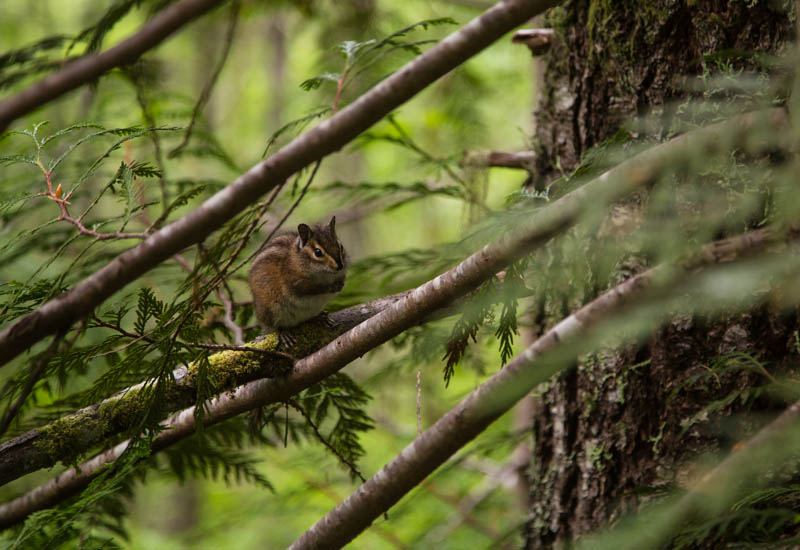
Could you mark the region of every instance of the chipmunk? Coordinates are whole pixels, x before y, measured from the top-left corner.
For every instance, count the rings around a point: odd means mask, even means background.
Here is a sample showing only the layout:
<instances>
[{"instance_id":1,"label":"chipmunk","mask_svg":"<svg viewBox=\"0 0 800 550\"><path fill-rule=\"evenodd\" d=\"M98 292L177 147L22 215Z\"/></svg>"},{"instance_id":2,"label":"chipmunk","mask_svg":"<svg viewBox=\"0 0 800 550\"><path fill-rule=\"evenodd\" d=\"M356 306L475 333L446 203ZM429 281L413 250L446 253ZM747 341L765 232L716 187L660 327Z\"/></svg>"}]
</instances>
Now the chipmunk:
<instances>
[{"instance_id":1,"label":"chipmunk","mask_svg":"<svg viewBox=\"0 0 800 550\"><path fill-rule=\"evenodd\" d=\"M347 255L335 232L335 215L327 226L299 224L296 232L289 232L273 238L253 262L248 276L253 298L256 317L264 327L276 330L281 344L291 346L296 343L293 337L282 330L322 314L326 322L331 324L322 308L343 288L348 262Z\"/></svg>"}]
</instances>

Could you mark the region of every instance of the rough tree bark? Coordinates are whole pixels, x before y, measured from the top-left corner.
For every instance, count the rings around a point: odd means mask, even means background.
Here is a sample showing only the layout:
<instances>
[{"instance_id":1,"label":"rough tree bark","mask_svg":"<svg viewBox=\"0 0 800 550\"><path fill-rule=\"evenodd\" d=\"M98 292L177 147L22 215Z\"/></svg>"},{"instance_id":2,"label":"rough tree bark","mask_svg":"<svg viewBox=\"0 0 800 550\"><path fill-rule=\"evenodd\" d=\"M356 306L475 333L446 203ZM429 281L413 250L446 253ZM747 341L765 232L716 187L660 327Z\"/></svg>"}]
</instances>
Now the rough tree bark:
<instances>
[{"instance_id":1,"label":"rough tree bark","mask_svg":"<svg viewBox=\"0 0 800 550\"><path fill-rule=\"evenodd\" d=\"M672 392L716 357L738 351L751 352L774 366L798 355L793 341L798 319L762 309L712 320L688 317L676 319L664 328L643 348L612 351L583 359L577 368L548 384L537 396L532 428L531 505L525 535L527 549L564 547L578 535L596 530L637 504L637 489L674 484L689 474L680 465L704 450L729 450L736 441L718 438L716 430L691 429L682 434L682 422L710 402L755 381L753 375L726 375L713 387ZM583 152L613 135L627 119L648 113L667 121L674 112L669 100L686 96L684 75L698 75L705 55L726 52L780 52L795 38L789 2L744 2L656 0L613 2L605 0L574 0L550 11L548 21L557 33L552 49L545 59L547 67L536 118L537 135L534 181L543 184L576 167ZM644 366L631 370L629 366L648 361ZM730 408L719 416L731 415Z\"/></svg>"}]
</instances>

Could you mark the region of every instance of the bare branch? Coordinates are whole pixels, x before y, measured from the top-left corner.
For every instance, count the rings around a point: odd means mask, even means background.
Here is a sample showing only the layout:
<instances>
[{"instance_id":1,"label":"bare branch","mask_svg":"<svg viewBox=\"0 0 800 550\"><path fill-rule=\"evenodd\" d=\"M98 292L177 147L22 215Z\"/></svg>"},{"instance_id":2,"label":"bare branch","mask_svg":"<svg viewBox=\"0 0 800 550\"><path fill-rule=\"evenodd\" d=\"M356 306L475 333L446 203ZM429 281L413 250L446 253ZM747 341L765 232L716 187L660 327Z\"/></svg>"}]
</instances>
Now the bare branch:
<instances>
[{"instance_id":1,"label":"bare branch","mask_svg":"<svg viewBox=\"0 0 800 550\"><path fill-rule=\"evenodd\" d=\"M535 158L532 151L513 152L489 151L472 151L465 152L460 165L466 167L470 166L485 167L500 167L521 169L532 171Z\"/></svg>"},{"instance_id":2,"label":"bare branch","mask_svg":"<svg viewBox=\"0 0 800 550\"><path fill-rule=\"evenodd\" d=\"M516 32L512 38L512 42L527 45L533 56L539 56L548 52L551 47L554 34L553 29L523 29Z\"/></svg>"},{"instance_id":3,"label":"bare branch","mask_svg":"<svg viewBox=\"0 0 800 550\"><path fill-rule=\"evenodd\" d=\"M231 50L239 18L240 6L240 0L233 0L231 6L230 17L225 37L223 41L223 47L218 63L200 94L193 109L192 116L189 124L185 131L184 138L181 143L169 152L168 157L172 158L178 155L188 144L191 138L193 129L197 120L211 96L214 87L224 67Z\"/></svg>"},{"instance_id":4,"label":"bare branch","mask_svg":"<svg viewBox=\"0 0 800 550\"><path fill-rule=\"evenodd\" d=\"M0 365L6 363L46 336L71 324L76 319L84 316L117 291L163 261L190 245L203 240L216 229L294 173L339 149L405 101L524 21L556 4L558 0L508 0L499 3L455 33L449 36L383 81L328 120L297 138L268 159L259 163L187 215L152 234L142 243L124 253L67 292L46 303L0 333ZM191 5L204 4L199 0L194 0Z\"/></svg>"},{"instance_id":5,"label":"bare branch","mask_svg":"<svg viewBox=\"0 0 800 550\"><path fill-rule=\"evenodd\" d=\"M132 63L148 50L152 49L184 25L220 4L223 0L182 0L164 10L144 25L137 33L115 46L102 53L88 56L69 63L61 70L48 76L15 96L0 103L0 132L4 131L12 121L80 86L92 81L113 68Z\"/></svg>"}]
</instances>

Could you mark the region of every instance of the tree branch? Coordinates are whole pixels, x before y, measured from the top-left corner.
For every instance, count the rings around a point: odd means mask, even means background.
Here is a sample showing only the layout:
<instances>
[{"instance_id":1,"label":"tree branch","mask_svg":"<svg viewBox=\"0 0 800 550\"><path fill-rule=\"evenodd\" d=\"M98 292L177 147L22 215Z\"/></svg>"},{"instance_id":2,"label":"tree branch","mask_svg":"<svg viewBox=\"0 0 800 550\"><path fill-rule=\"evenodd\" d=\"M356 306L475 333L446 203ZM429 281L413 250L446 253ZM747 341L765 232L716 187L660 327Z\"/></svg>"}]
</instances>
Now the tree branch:
<instances>
[{"instance_id":1,"label":"tree branch","mask_svg":"<svg viewBox=\"0 0 800 550\"><path fill-rule=\"evenodd\" d=\"M165 9L144 25L137 33L115 46L99 54L86 56L69 63L61 70L48 76L15 96L0 103L0 132L4 131L12 121L53 100L68 92L94 80L114 67L130 64L147 51L155 47L177 30L197 17L221 4L223 0L183 0Z\"/></svg>"},{"instance_id":2,"label":"tree branch","mask_svg":"<svg viewBox=\"0 0 800 550\"><path fill-rule=\"evenodd\" d=\"M736 143L743 139L752 140L751 130L765 113L750 113L731 120L688 133L643 152L613 168L601 176L539 210L533 216L525 215L515 229L509 231L500 239L486 246L447 272L401 297L390 297L392 305L380 309L380 313L341 336L324 348L297 362L292 373L282 378L256 380L211 400L205 408L204 423L209 426L251 409L271 403L284 401L339 370L352 360L410 327L423 321L427 316L473 289L500 269L537 247L568 227L583 213L618 199L650 182L661 172L674 165L674 161L690 151L712 151L723 145L723 137ZM78 470L69 470L51 482L51 487L18 502L12 524L37 508L35 503L50 502L54 491L76 491L91 480L93 469L85 465ZM159 435L152 444L155 452L195 432L193 409L187 409L167 420L164 425L170 428ZM724 260L726 255L735 255L736 248L729 244L716 243L705 249L694 261L699 263ZM768 112L768 121L777 126L785 125L785 111L777 109ZM118 457L117 451L111 449L88 464L103 464ZM10 525L3 520L7 509L4 505L0 510L0 527ZM349 310L354 316L361 305ZM0 467L4 461L0 445ZM125 447L117 447L119 454Z\"/></svg>"},{"instance_id":3,"label":"tree branch","mask_svg":"<svg viewBox=\"0 0 800 550\"><path fill-rule=\"evenodd\" d=\"M295 139L275 154L256 165L231 184L210 198L189 214L154 233L137 246L127 251L67 292L46 303L0 333L0 366L6 363L46 336L66 327L89 312L117 291L163 261L190 245L203 240L215 230L294 173L339 149L411 97L527 19L556 4L558 0L507 0L501 2L381 82L357 100L318 126Z\"/></svg>"},{"instance_id":4,"label":"tree branch","mask_svg":"<svg viewBox=\"0 0 800 550\"><path fill-rule=\"evenodd\" d=\"M290 550L340 548L349 542L461 448L507 411L533 388L563 368L564 361L550 353L560 348L572 358L578 352L578 338L586 338L588 330L608 319L627 304L644 293L666 268L661 266L633 277L607 292L564 319L548 331L522 353L470 394L407 447L354 493L313 526L290 546ZM763 247L771 237L769 231L756 231L724 241L723 247L716 242L686 263L688 267L695 268L708 261L729 261L736 252L751 252ZM721 255L717 249L726 250Z\"/></svg>"},{"instance_id":5,"label":"tree branch","mask_svg":"<svg viewBox=\"0 0 800 550\"><path fill-rule=\"evenodd\" d=\"M647 150L615 167L601 176L539 210L533 215L525 215L515 229L509 231L499 240L486 246L450 270L398 299L392 299L392 305L323 348L296 363L292 373L282 378L254 380L229 393L214 398L208 406L204 422L212 424L265 404L284 401L339 370L355 358L422 321L425 317L475 288L498 271L567 228L584 212L613 201L650 182L660 173L673 165L675 160L688 152L719 147L723 137L736 140L751 138L749 131L764 113L750 113L728 121L690 132ZM34 430L0 445L0 481L5 482L63 459L63 449L56 452L48 445L34 445L41 431ZM91 411L79 423L69 422L81 430L77 438L74 433L62 439L71 451L84 452L91 446L80 442L88 436L89 418L93 418L102 426L114 425L102 420L115 408L122 414L126 407L103 408L101 404L90 407ZM187 435L194 431L194 415L181 419L182 413L172 419L183 424ZM785 124L785 111L778 109L769 112L772 124ZM110 433L91 433L90 444L96 444ZM56 431L53 423L48 431L57 436L66 427L62 424ZM175 425L172 430L158 436L175 436L181 432Z\"/></svg>"},{"instance_id":6,"label":"tree branch","mask_svg":"<svg viewBox=\"0 0 800 550\"><path fill-rule=\"evenodd\" d=\"M0 485L39 469L49 467L88 451L105 439L129 429L138 413L142 412L149 402L141 393L144 384L139 384L128 388L103 401L84 408L39 428L34 429L0 444ZM277 350L277 340L273 337L253 343L233 353L215 354L209 358L210 370L207 375L215 394L231 390L249 381L284 373L291 368L293 358ZM321 346L408 294L400 293L349 308L329 315L336 325L333 329L324 324L311 321L293 330L301 347L293 352L307 353ZM192 406L197 400L197 366L192 364L175 370L160 405L166 413ZM235 348L239 346L219 346L211 344L182 343L182 345L218 350ZM102 326L114 329L131 338L149 340L143 336L126 332L118 327L100 322Z\"/></svg>"},{"instance_id":7,"label":"tree branch","mask_svg":"<svg viewBox=\"0 0 800 550\"><path fill-rule=\"evenodd\" d=\"M90 236L98 240L141 239L146 238L146 233L126 233L122 232L102 233L96 231L85 226L82 220L86 213L77 218L70 215L68 208L71 191L62 197L62 187L60 183L55 189L53 187L52 172L46 168L40 161L36 162L44 174L47 190L36 195L44 196L58 204L60 211L60 215L56 221L66 221L75 226L80 234Z\"/></svg>"},{"instance_id":8,"label":"tree branch","mask_svg":"<svg viewBox=\"0 0 800 550\"><path fill-rule=\"evenodd\" d=\"M535 157L533 151L512 152L490 151L470 151L464 153L463 157L459 164L465 167L500 167L522 169L529 171L533 170Z\"/></svg>"}]
</instances>

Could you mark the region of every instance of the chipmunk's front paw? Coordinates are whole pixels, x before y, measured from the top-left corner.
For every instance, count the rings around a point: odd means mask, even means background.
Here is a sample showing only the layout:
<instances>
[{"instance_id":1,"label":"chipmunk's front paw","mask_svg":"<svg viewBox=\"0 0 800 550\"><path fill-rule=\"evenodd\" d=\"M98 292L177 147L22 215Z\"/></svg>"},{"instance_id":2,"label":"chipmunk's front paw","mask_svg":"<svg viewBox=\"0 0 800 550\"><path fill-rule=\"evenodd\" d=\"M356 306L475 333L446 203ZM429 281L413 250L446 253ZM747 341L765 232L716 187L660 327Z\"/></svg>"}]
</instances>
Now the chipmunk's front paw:
<instances>
[{"instance_id":1,"label":"chipmunk's front paw","mask_svg":"<svg viewBox=\"0 0 800 550\"><path fill-rule=\"evenodd\" d=\"M326 326L330 328L334 328L338 326L339 323L330 316L326 311L322 311L319 315L319 317Z\"/></svg>"},{"instance_id":2,"label":"chipmunk's front paw","mask_svg":"<svg viewBox=\"0 0 800 550\"><path fill-rule=\"evenodd\" d=\"M297 343L296 337L289 332L285 330L281 329L277 329L276 332L278 340L279 345L284 349L293 348Z\"/></svg>"}]
</instances>

